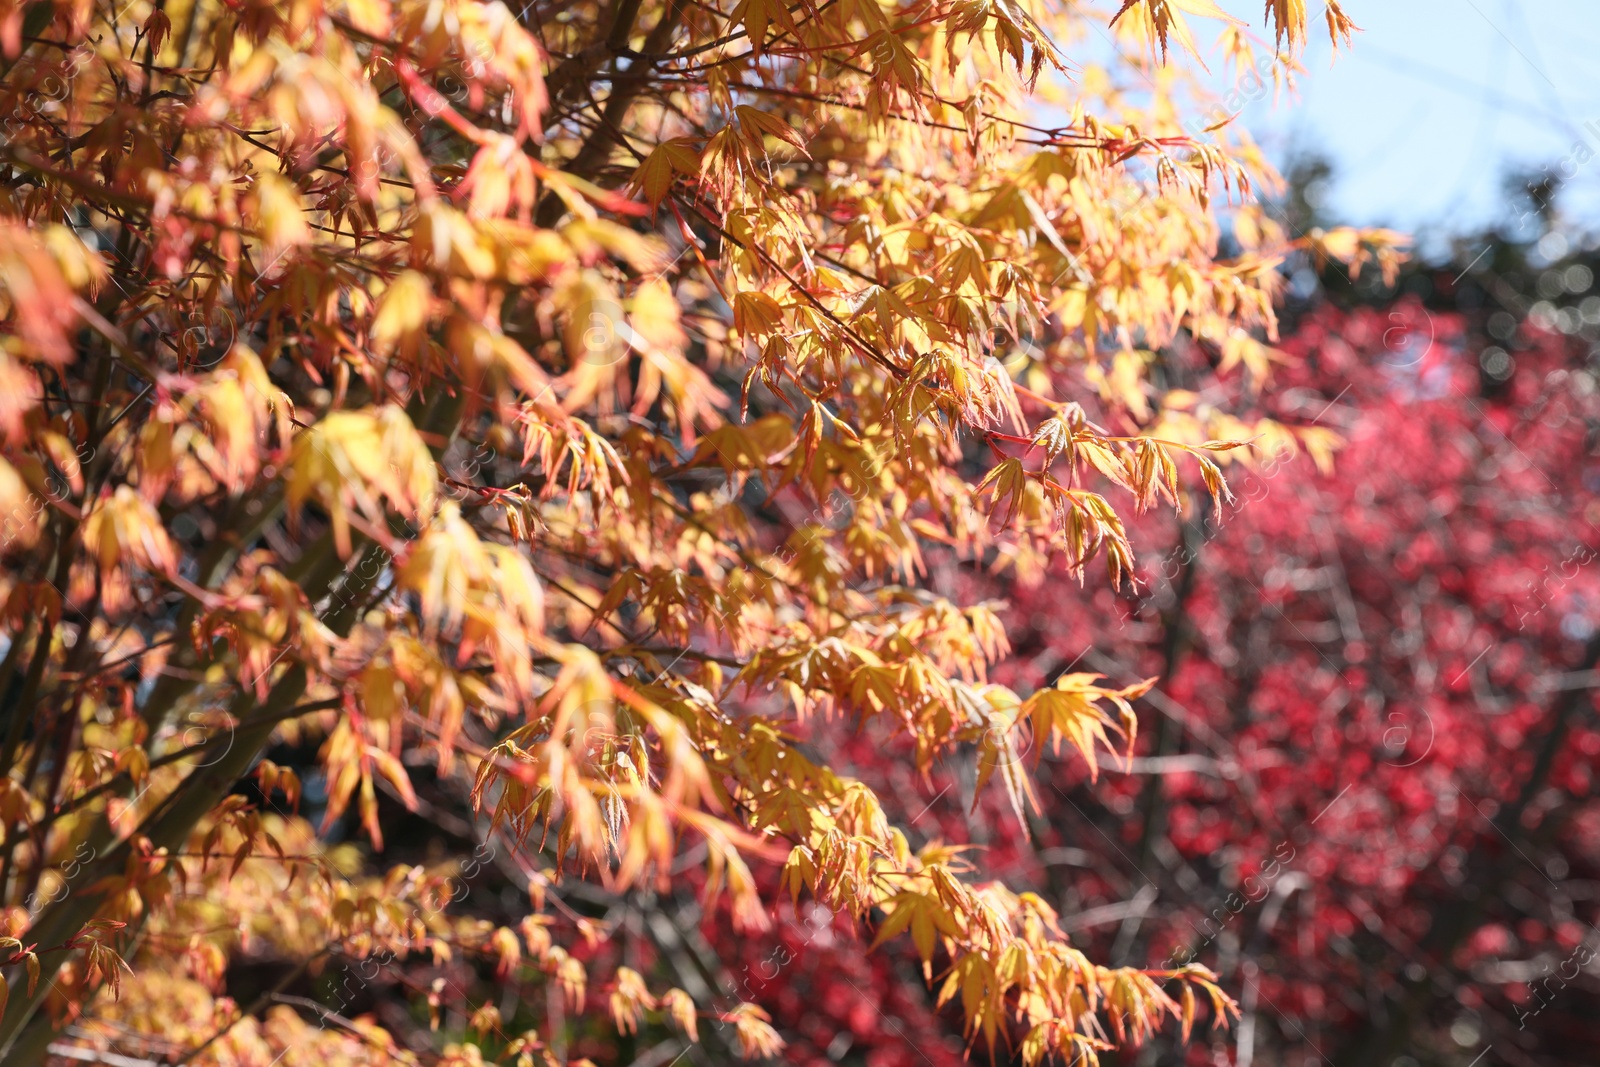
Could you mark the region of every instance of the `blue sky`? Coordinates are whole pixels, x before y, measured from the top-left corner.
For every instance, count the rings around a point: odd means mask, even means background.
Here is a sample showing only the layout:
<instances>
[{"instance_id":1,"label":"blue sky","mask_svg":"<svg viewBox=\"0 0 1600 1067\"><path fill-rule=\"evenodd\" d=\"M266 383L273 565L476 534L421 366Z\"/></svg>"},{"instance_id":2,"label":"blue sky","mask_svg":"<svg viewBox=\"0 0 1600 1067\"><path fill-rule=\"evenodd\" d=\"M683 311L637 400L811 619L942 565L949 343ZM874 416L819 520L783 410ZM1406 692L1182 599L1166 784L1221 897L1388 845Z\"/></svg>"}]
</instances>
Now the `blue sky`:
<instances>
[{"instance_id":1,"label":"blue sky","mask_svg":"<svg viewBox=\"0 0 1600 1067\"><path fill-rule=\"evenodd\" d=\"M1335 161L1339 170L1323 203L1332 217L1351 224L1390 225L1437 240L1506 217L1511 211L1502 181L1509 170L1567 164L1575 172L1560 203L1564 216L1581 231L1600 231L1600 0L1344 0L1343 8L1363 28L1352 49L1333 61L1325 36L1317 36L1307 52L1297 100L1264 98L1247 105L1241 117L1277 163L1311 149ZM1321 2L1308 3L1320 30ZM1228 89L1228 79L1218 73L1218 88ZM1244 16L1241 5L1225 5Z\"/></svg>"}]
</instances>

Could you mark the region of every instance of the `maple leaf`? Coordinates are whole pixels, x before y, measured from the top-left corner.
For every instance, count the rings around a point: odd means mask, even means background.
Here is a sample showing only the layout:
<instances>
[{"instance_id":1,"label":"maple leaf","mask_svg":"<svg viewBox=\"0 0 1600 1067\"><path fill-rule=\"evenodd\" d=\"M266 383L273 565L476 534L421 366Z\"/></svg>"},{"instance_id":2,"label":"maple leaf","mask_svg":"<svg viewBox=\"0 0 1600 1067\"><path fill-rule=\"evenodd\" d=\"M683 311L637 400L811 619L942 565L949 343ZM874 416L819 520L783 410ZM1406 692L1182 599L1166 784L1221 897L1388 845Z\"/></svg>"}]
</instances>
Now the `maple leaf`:
<instances>
[{"instance_id":1,"label":"maple leaf","mask_svg":"<svg viewBox=\"0 0 1600 1067\"><path fill-rule=\"evenodd\" d=\"M746 105L737 105L734 109L742 130L751 140L754 148L762 149L762 136L771 136L792 146L804 156L810 158L805 149L805 140L798 131L776 116Z\"/></svg>"},{"instance_id":2,"label":"maple leaf","mask_svg":"<svg viewBox=\"0 0 1600 1067\"><path fill-rule=\"evenodd\" d=\"M663 142L652 149L634 173L630 183L645 195L646 201L653 207L659 206L667 197L677 174L692 177L699 175L702 157L691 139L679 138Z\"/></svg>"},{"instance_id":3,"label":"maple leaf","mask_svg":"<svg viewBox=\"0 0 1600 1067\"><path fill-rule=\"evenodd\" d=\"M797 28L786 4L781 0L740 0L728 17L729 23L742 23L751 46L752 58L759 60L766 45L767 29L775 20L782 30L794 32Z\"/></svg>"},{"instance_id":4,"label":"maple leaf","mask_svg":"<svg viewBox=\"0 0 1600 1067\"><path fill-rule=\"evenodd\" d=\"M1112 20L1113 25L1136 8L1145 21L1153 38L1159 45L1162 56L1167 54L1169 34L1177 39L1184 49L1204 66L1203 59L1181 13L1185 11L1199 16L1222 19L1234 23L1239 22L1211 0L1126 0ZM1269 7L1278 0L1268 0Z\"/></svg>"}]
</instances>

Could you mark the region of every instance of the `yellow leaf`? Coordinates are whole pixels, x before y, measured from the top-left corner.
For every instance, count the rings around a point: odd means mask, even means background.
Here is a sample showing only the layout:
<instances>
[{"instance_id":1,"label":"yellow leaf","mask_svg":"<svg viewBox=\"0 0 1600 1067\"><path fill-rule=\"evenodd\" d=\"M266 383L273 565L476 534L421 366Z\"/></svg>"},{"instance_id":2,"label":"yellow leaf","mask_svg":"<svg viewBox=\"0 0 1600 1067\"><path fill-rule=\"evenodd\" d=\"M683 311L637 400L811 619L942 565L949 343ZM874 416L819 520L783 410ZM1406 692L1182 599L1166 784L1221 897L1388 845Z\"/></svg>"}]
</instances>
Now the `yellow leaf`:
<instances>
[{"instance_id":1,"label":"yellow leaf","mask_svg":"<svg viewBox=\"0 0 1600 1067\"><path fill-rule=\"evenodd\" d=\"M750 43L753 57L758 60L763 53L768 28L771 22L777 21L784 30L795 31L795 24L784 0L741 0L728 17L730 23L739 23L744 26Z\"/></svg>"},{"instance_id":2,"label":"yellow leaf","mask_svg":"<svg viewBox=\"0 0 1600 1067\"><path fill-rule=\"evenodd\" d=\"M381 352L391 352L397 343L416 343L429 320L432 297L432 289L426 277L418 272L407 270L398 275L379 297L371 328L371 338L376 349Z\"/></svg>"},{"instance_id":3,"label":"yellow leaf","mask_svg":"<svg viewBox=\"0 0 1600 1067\"><path fill-rule=\"evenodd\" d=\"M1307 13L1305 0L1267 0L1266 7L1273 19L1276 33L1276 39L1281 45L1286 39L1291 49L1304 42Z\"/></svg>"},{"instance_id":4,"label":"yellow leaf","mask_svg":"<svg viewBox=\"0 0 1600 1067\"><path fill-rule=\"evenodd\" d=\"M785 121L771 114L743 104L736 106L734 110L742 128L751 134L753 140L759 148L762 135L768 135L788 143L809 159L803 136Z\"/></svg>"},{"instance_id":5,"label":"yellow leaf","mask_svg":"<svg viewBox=\"0 0 1600 1067\"><path fill-rule=\"evenodd\" d=\"M665 199L669 192L673 181L674 171L669 153L664 146L657 146L645 159L636 170L631 180L633 186L643 192L646 200L652 207L657 206Z\"/></svg>"},{"instance_id":6,"label":"yellow leaf","mask_svg":"<svg viewBox=\"0 0 1600 1067\"><path fill-rule=\"evenodd\" d=\"M752 290L738 293L733 300L734 328L742 334L758 338L775 332L783 326L783 311L777 301L766 293Z\"/></svg>"},{"instance_id":7,"label":"yellow leaf","mask_svg":"<svg viewBox=\"0 0 1600 1067\"><path fill-rule=\"evenodd\" d=\"M265 274L290 250L309 243L312 235L302 207L300 192L295 184L274 171L264 171L258 176L254 188L256 224L263 241L265 261L259 267Z\"/></svg>"}]
</instances>

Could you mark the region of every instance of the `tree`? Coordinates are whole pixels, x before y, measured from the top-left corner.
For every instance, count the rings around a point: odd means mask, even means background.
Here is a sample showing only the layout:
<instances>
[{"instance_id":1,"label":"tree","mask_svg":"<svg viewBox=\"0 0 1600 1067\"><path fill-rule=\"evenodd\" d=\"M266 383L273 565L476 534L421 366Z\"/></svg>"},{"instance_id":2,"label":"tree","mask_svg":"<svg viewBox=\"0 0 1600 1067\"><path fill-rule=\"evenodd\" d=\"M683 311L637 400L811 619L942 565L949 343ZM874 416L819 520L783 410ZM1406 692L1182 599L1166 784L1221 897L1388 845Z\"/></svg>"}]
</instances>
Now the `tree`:
<instances>
[{"instance_id":1,"label":"tree","mask_svg":"<svg viewBox=\"0 0 1600 1067\"><path fill-rule=\"evenodd\" d=\"M1136 0L1114 12L1016 3L531 2L109 3L0 4L3 334L0 503L7 510L0 870L8 968L0 1059L38 1063L58 1037L175 1058L266 1062L288 1049L321 1061L621 1058L644 1026L762 1056L783 1044L762 1007L729 994L714 953L657 904L693 889L744 937L767 928L783 895L908 942L972 1042L1014 1041L1027 1062L1139 1044L1171 1017L1189 1034L1198 992L1222 1022L1233 1005L1203 966L1105 967L1069 945L1049 904L988 879L968 853L890 823L880 794L836 760L852 737L896 737L918 775L963 752L1023 819L1035 799L1013 741L1023 721L1084 757L1136 732L1131 702L1149 686L1073 675L1033 693L990 680L1010 645L993 609L942 593L933 568L1106 564L1113 586L1135 565L1122 514L1204 493L1220 503L1237 421L1224 414L1149 433L1171 398L1152 353L1179 337L1259 374L1269 360L1280 257L1295 249L1393 270L1399 241L1386 232L1283 233L1249 196L1271 171L1164 59L1169 42L1196 50L1183 10L1220 17L1212 4ZM1230 19L1221 42L1228 62L1288 74L1307 31L1305 5L1274 0L1271 59ZM1146 55L1040 83L1096 30ZM1320 431L1267 422L1254 429L1319 449ZM1228 197L1237 254L1220 255L1218 196ZM1325 16L1336 44L1354 28L1332 1ZM337 842L348 814L370 847ZM279 967L249 986L249 960Z\"/></svg>"}]
</instances>

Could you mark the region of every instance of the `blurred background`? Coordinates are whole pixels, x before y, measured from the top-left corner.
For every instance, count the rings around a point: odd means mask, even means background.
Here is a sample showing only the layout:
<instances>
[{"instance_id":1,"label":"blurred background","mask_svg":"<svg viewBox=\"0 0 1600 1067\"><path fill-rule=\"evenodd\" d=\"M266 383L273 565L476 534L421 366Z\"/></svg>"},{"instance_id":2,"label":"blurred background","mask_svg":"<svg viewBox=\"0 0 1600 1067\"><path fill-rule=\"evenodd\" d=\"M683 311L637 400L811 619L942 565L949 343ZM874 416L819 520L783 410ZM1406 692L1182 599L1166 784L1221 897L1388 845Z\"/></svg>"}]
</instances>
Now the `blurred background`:
<instances>
[{"instance_id":1,"label":"blurred background","mask_svg":"<svg viewBox=\"0 0 1600 1067\"><path fill-rule=\"evenodd\" d=\"M1595 1063L1600 1029L1600 715L1600 387L1600 6L1578 0L1410 0L1345 5L1364 32L1335 59L1325 39L1313 40L1292 92L1239 76L1215 49L1200 82L1225 102L1287 179L1267 214L1296 234L1344 226L1389 226L1415 236L1413 260L1395 277L1349 273L1305 257L1285 262L1286 296L1270 390L1245 375L1228 395L1201 393L1192 403L1331 429L1341 442L1330 476L1301 454L1229 469L1236 499L1139 522L1140 586L1116 592L1063 575L943 575L958 595L1003 597L1020 667L1007 684L1044 687L1070 670L1162 680L1141 703L1137 756L1092 784L1080 764L1038 753L1041 807L1028 842L1007 830L1007 812L979 795L898 784L926 834L984 843L988 863L1057 904L1072 940L1111 962L1197 962L1216 970L1243 1010L1234 1032L1183 1048L1166 1040L1105 1062L1370 1067L1576 1067ZM1180 343L1149 357L1164 386L1180 390L1217 356ZM958 1062L927 1044L895 1063ZM873 1003L886 1018L918 1018L888 993ZM1104 33L1086 51L1119 47Z\"/></svg>"}]
</instances>

